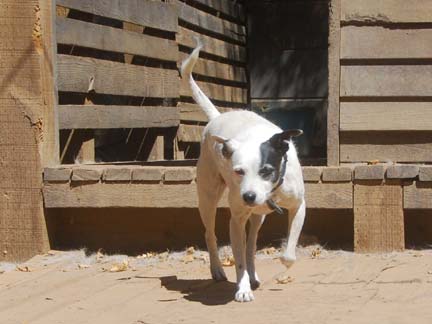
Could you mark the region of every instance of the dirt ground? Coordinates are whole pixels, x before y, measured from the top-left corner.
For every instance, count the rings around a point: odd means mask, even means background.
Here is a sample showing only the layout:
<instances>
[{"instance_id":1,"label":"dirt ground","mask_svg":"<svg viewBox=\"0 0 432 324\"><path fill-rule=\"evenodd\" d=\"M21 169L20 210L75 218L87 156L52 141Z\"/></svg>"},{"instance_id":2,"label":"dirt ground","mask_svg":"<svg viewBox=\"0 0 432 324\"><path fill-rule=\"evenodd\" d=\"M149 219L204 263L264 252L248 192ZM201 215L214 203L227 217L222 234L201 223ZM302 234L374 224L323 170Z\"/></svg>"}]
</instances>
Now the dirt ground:
<instances>
[{"instance_id":1,"label":"dirt ground","mask_svg":"<svg viewBox=\"0 0 432 324\"><path fill-rule=\"evenodd\" d=\"M100 323L145 324L166 323L379 323L432 323L432 250L408 251L401 253L361 255L342 251L328 251L315 246L299 249L299 261L287 272L277 259L278 251L266 249L259 252L257 258L257 268L263 284L255 293L255 302L240 304L233 300L235 285L235 270L232 265L225 268L230 281L222 283L216 283L209 279L208 253L194 250L158 255L149 254L138 257L94 255L86 256L83 251L65 252L52 251L48 255L38 256L23 264L0 263L0 324ZM225 248L221 252L226 264L230 264L229 249ZM287 274L290 278L279 284L277 279L286 278Z\"/></svg>"}]
</instances>

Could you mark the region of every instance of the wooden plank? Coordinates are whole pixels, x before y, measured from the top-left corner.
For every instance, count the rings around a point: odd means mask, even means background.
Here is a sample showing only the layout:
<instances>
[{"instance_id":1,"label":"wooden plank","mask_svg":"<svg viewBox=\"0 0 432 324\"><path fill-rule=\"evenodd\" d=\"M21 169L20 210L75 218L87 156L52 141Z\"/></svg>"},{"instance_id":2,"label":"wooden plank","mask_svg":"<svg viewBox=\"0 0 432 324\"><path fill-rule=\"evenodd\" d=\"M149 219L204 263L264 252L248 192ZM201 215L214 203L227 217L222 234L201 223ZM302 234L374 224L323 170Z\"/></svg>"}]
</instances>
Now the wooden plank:
<instances>
[{"instance_id":1,"label":"wooden plank","mask_svg":"<svg viewBox=\"0 0 432 324\"><path fill-rule=\"evenodd\" d=\"M349 209L353 208L353 188L352 183L305 183L306 204L307 208L337 209Z\"/></svg>"},{"instance_id":2,"label":"wooden plank","mask_svg":"<svg viewBox=\"0 0 432 324\"><path fill-rule=\"evenodd\" d=\"M341 59L430 59L432 56L432 34L429 29L391 29L380 26L346 26L341 29Z\"/></svg>"},{"instance_id":3,"label":"wooden plank","mask_svg":"<svg viewBox=\"0 0 432 324\"><path fill-rule=\"evenodd\" d=\"M321 180L322 168L320 167L302 167L303 178L305 182L318 182Z\"/></svg>"},{"instance_id":4,"label":"wooden plank","mask_svg":"<svg viewBox=\"0 0 432 324\"><path fill-rule=\"evenodd\" d=\"M387 167L386 176L389 179L406 179L415 178L418 176L419 172L419 166L415 165L392 165Z\"/></svg>"},{"instance_id":5,"label":"wooden plank","mask_svg":"<svg viewBox=\"0 0 432 324\"><path fill-rule=\"evenodd\" d=\"M59 129L99 129L122 128L139 128L162 127L174 127L178 125L180 118L177 107L169 107L157 106L153 107L145 106L113 106L91 105L58 105L59 113Z\"/></svg>"},{"instance_id":6,"label":"wooden plank","mask_svg":"<svg viewBox=\"0 0 432 324\"><path fill-rule=\"evenodd\" d=\"M420 166L419 171L419 180L422 181L432 181L432 166L428 165L430 166Z\"/></svg>"},{"instance_id":7,"label":"wooden plank","mask_svg":"<svg viewBox=\"0 0 432 324\"><path fill-rule=\"evenodd\" d=\"M404 208L409 209L432 209L432 187L430 183L415 182L408 186L404 186Z\"/></svg>"},{"instance_id":8,"label":"wooden plank","mask_svg":"<svg viewBox=\"0 0 432 324\"><path fill-rule=\"evenodd\" d=\"M247 103L248 99L247 92L247 88L242 88L234 87L212 83L196 81L198 85L201 89L210 99L229 102L238 103ZM191 92L189 83L185 80L181 80L180 89L180 96L191 97Z\"/></svg>"},{"instance_id":9,"label":"wooden plank","mask_svg":"<svg viewBox=\"0 0 432 324\"><path fill-rule=\"evenodd\" d=\"M333 0L330 2L329 21L329 36L328 59L328 98L327 121L327 164L330 166L338 166L340 161L339 144L340 96L340 50L341 42L340 38L341 32L340 24L341 6L341 0Z\"/></svg>"},{"instance_id":10,"label":"wooden plank","mask_svg":"<svg viewBox=\"0 0 432 324\"><path fill-rule=\"evenodd\" d=\"M94 78L94 85L93 89L97 93L119 95L124 95L150 97L168 97L173 98L178 97L178 72L175 70L163 69L133 65L101 60L90 58L65 55L58 55L58 87L60 91L87 92L89 87L90 80Z\"/></svg>"},{"instance_id":11,"label":"wooden plank","mask_svg":"<svg viewBox=\"0 0 432 324\"><path fill-rule=\"evenodd\" d=\"M220 18L210 14L204 12L193 7L188 5L186 2L182 2L177 0L175 2L177 6L179 20L185 21L189 24L193 25L210 32L233 40L244 44L246 41L245 33L246 34L245 26L240 25Z\"/></svg>"},{"instance_id":12,"label":"wooden plank","mask_svg":"<svg viewBox=\"0 0 432 324\"><path fill-rule=\"evenodd\" d=\"M46 208L118 208L122 207L143 208L197 208L197 203L196 183L185 184L181 183L164 185L157 183L102 183L87 184L82 186L71 186L68 184L58 183L49 183L45 184L43 191L44 200ZM347 209L352 208L352 184L322 184L308 183L306 186L306 203L309 208L338 209ZM228 207L226 191L218 207Z\"/></svg>"},{"instance_id":13,"label":"wooden plank","mask_svg":"<svg viewBox=\"0 0 432 324\"><path fill-rule=\"evenodd\" d=\"M46 208L84 208L88 207L95 208L117 208L121 207L144 208L196 208L198 204L197 200L196 183L188 184L165 185L159 184L129 184L117 183L113 184L105 183L96 183L83 186L69 186L69 184L46 184L43 190L45 204Z\"/></svg>"},{"instance_id":14,"label":"wooden plank","mask_svg":"<svg viewBox=\"0 0 432 324\"><path fill-rule=\"evenodd\" d=\"M432 102L342 102L340 112L340 127L341 131L428 131L432 130Z\"/></svg>"},{"instance_id":15,"label":"wooden plank","mask_svg":"<svg viewBox=\"0 0 432 324\"><path fill-rule=\"evenodd\" d=\"M52 62L50 41L52 36L50 16L46 16L51 10L51 1L39 6L39 1L30 0L24 1L5 0L1 2L0 15L0 34L2 38L0 49L0 137L1 164L0 173L0 261L23 261L50 249L41 193L43 163L48 166L55 160L53 156L56 145L54 141L55 121L53 107L55 103L53 80L48 72ZM45 136L50 143L44 144ZM45 121L48 125L45 133Z\"/></svg>"},{"instance_id":16,"label":"wooden plank","mask_svg":"<svg viewBox=\"0 0 432 324\"><path fill-rule=\"evenodd\" d=\"M57 17L57 43L61 44L74 45L114 52L131 54L168 61L178 61L178 47L175 41L151 36L111 27L94 24L72 19Z\"/></svg>"},{"instance_id":17,"label":"wooden plank","mask_svg":"<svg viewBox=\"0 0 432 324\"><path fill-rule=\"evenodd\" d=\"M427 0L423 1L413 0L379 0L381 1L369 0L354 1L350 0L342 0L342 11L341 20L344 22L390 23L430 23L432 15L432 3Z\"/></svg>"},{"instance_id":18,"label":"wooden plank","mask_svg":"<svg viewBox=\"0 0 432 324\"><path fill-rule=\"evenodd\" d=\"M204 126L190 125L181 124L178 129L177 135L178 141L183 142L201 142L202 136L202 134L204 130Z\"/></svg>"},{"instance_id":19,"label":"wooden plank","mask_svg":"<svg viewBox=\"0 0 432 324\"><path fill-rule=\"evenodd\" d=\"M236 2L223 0L192 0L192 2L197 3L203 5L212 10L216 10L216 11L228 16L235 20L238 20L244 23L245 17L242 6Z\"/></svg>"},{"instance_id":20,"label":"wooden plank","mask_svg":"<svg viewBox=\"0 0 432 324\"><path fill-rule=\"evenodd\" d=\"M402 187L398 185L382 186L361 185L357 184L354 187L354 248L355 252L385 252L402 251L405 245L404 232L403 198Z\"/></svg>"},{"instance_id":21,"label":"wooden plank","mask_svg":"<svg viewBox=\"0 0 432 324\"><path fill-rule=\"evenodd\" d=\"M209 121L207 117L200 107L196 104L187 103L183 102L179 102L178 104L178 108L180 116L180 120L183 121L192 121L201 122L205 123ZM217 107L218 110L222 113L234 110L240 108L238 108Z\"/></svg>"},{"instance_id":22,"label":"wooden plank","mask_svg":"<svg viewBox=\"0 0 432 324\"><path fill-rule=\"evenodd\" d=\"M432 92L432 65L393 65L383 66L377 65L359 66L341 66L341 76L340 91L341 97L379 97L381 96L398 97L430 96Z\"/></svg>"},{"instance_id":23,"label":"wooden plank","mask_svg":"<svg viewBox=\"0 0 432 324\"><path fill-rule=\"evenodd\" d=\"M356 166L354 170L354 176L356 180L383 180L384 178L385 173L386 169L384 165L359 165L361 166Z\"/></svg>"},{"instance_id":24,"label":"wooden plank","mask_svg":"<svg viewBox=\"0 0 432 324\"><path fill-rule=\"evenodd\" d=\"M243 83L247 83L247 77L245 68L231 64L227 64L201 58L196 62L192 73L201 75L220 79L225 80L235 81ZM190 55L180 51L179 56L180 60L178 66L180 66L181 62L187 58Z\"/></svg>"},{"instance_id":25,"label":"wooden plank","mask_svg":"<svg viewBox=\"0 0 432 324\"><path fill-rule=\"evenodd\" d=\"M178 22L177 11L175 5L166 2L156 1L117 0L106 1L102 0L85 1L79 0L57 0L57 5L105 17L133 23L144 26L173 32L177 32Z\"/></svg>"},{"instance_id":26,"label":"wooden plank","mask_svg":"<svg viewBox=\"0 0 432 324\"><path fill-rule=\"evenodd\" d=\"M203 35L182 27L179 27L179 31L176 37L177 43L183 46L191 48L196 48L196 38L198 38L202 41L203 45L202 52L221 57L232 61L241 62L246 62L246 51L245 47L238 45L233 44L207 36Z\"/></svg>"},{"instance_id":27,"label":"wooden plank","mask_svg":"<svg viewBox=\"0 0 432 324\"><path fill-rule=\"evenodd\" d=\"M374 160L378 160L382 162L432 162L432 132L341 132L341 146L340 148L341 162L366 162Z\"/></svg>"},{"instance_id":28,"label":"wooden plank","mask_svg":"<svg viewBox=\"0 0 432 324\"><path fill-rule=\"evenodd\" d=\"M41 158L42 166L51 166L59 164L59 144L58 115L56 107L58 102L56 80L57 68L56 55L57 49L55 39L56 32L55 17L55 0L40 1L40 21L42 33L42 48L39 48L38 52L41 57L41 80L43 101L43 136Z\"/></svg>"},{"instance_id":29,"label":"wooden plank","mask_svg":"<svg viewBox=\"0 0 432 324\"><path fill-rule=\"evenodd\" d=\"M351 182L352 180L352 168L348 167L326 167L328 168L323 168L322 177L322 181L325 182Z\"/></svg>"}]
</instances>

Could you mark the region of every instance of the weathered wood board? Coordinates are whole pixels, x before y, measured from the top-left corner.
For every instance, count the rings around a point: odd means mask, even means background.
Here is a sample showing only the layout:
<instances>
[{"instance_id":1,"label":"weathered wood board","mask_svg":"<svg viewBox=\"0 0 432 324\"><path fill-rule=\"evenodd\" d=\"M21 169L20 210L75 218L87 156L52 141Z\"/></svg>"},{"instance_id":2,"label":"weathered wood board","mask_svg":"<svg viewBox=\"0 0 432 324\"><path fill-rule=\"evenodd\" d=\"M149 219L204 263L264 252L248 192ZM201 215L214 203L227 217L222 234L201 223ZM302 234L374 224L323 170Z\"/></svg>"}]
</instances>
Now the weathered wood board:
<instances>
[{"instance_id":1,"label":"weathered wood board","mask_svg":"<svg viewBox=\"0 0 432 324\"><path fill-rule=\"evenodd\" d=\"M389 185L381 186L356 184L354 187L354 250L357 252L384 252L401 251L405 248L404 231L403 198L401 185Z\"/></svg>"}]
</instances>

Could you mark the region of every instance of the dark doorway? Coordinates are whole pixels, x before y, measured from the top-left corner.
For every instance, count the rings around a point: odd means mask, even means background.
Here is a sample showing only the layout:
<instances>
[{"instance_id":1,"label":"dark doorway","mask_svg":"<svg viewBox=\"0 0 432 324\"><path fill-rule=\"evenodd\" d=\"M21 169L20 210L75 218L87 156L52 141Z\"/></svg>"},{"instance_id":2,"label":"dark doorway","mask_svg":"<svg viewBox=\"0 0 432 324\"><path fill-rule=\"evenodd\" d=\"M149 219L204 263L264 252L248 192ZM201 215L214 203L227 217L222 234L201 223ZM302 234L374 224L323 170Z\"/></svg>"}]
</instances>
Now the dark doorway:
<instances>
[{"instance_id":1,"label":"dark doorway","mask_svg":"<svg viewBox=\"0 0 432 324\"><path fill-rule=\"evenodd\" d=\"M305 135L297 141L299 154L304 164L326 164L326 118L328 90L328 43L329 1L297 0L253 0L245 2L248 14L248 46L250 81L250 92L252 108L284 129L291 128L300 128L304 130Z\"/></svg>"}]
</instances>

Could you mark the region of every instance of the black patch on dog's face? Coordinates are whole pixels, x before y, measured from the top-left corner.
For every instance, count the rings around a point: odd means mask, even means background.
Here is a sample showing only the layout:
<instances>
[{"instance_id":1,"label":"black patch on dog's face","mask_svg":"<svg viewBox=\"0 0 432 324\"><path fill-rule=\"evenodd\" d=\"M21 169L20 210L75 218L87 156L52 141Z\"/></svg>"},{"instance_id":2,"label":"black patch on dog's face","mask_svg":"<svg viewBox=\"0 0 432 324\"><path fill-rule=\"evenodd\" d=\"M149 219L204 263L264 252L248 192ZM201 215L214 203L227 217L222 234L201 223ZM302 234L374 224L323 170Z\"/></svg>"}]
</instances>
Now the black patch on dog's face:
<instances>
[{"instance_id":1,"label":"black patch on dog's face","mask_svg":"<svg viewBox=\"0 0 432 324\"><path fill-rule=\"evenodd\" d=\"M286 148L281 149L273 145L269 139L268 141L264 142L260 145L260 149L261 159L259 170L259 175L265 180L270 181L274 183L278 181L280 174L280 168L283 157L289 149L288 143L286 143Z\"/></svg>"}]
</instances>

